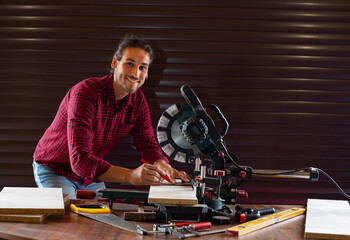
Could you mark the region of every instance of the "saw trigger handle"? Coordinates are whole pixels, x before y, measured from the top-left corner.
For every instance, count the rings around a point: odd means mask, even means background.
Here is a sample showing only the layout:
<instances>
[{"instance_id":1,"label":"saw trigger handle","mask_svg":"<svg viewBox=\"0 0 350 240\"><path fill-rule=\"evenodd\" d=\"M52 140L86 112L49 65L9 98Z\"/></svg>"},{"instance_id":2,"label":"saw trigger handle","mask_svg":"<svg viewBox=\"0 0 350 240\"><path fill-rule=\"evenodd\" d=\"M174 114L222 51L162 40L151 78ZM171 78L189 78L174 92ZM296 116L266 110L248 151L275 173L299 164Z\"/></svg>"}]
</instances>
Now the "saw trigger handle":
<instances>
[{"instance_id":1,"label":"saw trigger handle","mask_svg":"<svg viewBox=\"0 0 350 240\"><path fill-rule=\"evenodd\" d=\"M215 113L216 115L222 123L223 125L223 129L220 133L221 137L224 137L227 133L229 126L229 124L227 120L224 116L220 110L216 105L212 104L208 104L203 106L206 108L212 109Z\"/></svg>"},{"instance_id":2,"label":"saw trigger handle","mask_svg":"<svg viewBox=\"0 0 350 240\"><path fill-rule=\"evenodd\" d=\"M204 111L202 104L194 92L191 88L190 86L186 85L182 85L181 89L180 90L183 97L184 97L187 102L191 107L196 114L198 114L202 111Z\"/></svg>"}]
</instances>

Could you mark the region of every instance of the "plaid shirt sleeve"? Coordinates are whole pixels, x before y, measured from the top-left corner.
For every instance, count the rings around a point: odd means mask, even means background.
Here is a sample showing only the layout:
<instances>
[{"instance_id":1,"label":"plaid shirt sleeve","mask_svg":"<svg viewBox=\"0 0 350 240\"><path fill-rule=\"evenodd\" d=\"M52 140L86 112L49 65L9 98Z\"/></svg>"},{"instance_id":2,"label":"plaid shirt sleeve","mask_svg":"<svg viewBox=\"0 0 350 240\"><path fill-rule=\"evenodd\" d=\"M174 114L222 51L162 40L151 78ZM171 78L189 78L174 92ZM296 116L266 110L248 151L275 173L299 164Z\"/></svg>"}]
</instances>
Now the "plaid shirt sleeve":
<instances>
[{"instance_id":1,"label":"plaid shirt sleeve","mask_svg":"<svg viewBox=\"0 0 350 240\"><path fill-rule=\"evenodd\" d=\"M164 156L155 138L154 132L151 123L151 119L148 105L146 99L142 93L143 98L142 101L142 105L138 116L135 124L131 130L135 144L136 148L141 156L148 162L152 164L158 159L162 159L168 163L168 159Z\"/></svg>"},{"instance_id":2,"label":"plaid shirt sleeve","mask_svg":"<svg viewBox=\"0 0 350 240\"><path fill-rule=\"evenodd\" d=\"M95 95L96 93L90 89L83 86L79 86L79 89L74 89L71 94L68 100L67 125L67 137L69 149L69 156L73 173L92 182L98 182L97 177L107 171L111 165L111 164L101 158L98 157L93 154L92 146L93 137L92 124L94 117L96 108Z\"/></svg>"}]
</instances>

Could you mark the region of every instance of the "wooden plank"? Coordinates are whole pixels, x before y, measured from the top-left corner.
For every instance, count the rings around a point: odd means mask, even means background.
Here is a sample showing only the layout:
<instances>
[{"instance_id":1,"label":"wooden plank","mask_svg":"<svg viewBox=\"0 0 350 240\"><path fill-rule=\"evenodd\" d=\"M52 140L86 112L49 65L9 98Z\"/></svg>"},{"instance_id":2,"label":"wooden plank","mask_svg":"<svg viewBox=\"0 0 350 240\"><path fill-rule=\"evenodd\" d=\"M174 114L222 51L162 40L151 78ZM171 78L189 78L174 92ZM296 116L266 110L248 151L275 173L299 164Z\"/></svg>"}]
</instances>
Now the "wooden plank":
<instances>
[{"instance_id":1,"label":"wooden plank","mask_svg":"<svg viewBox=\"0 0 350 240\"><path fill-rule=\"evenodd\" d=\"M305 212L305 208L292 208L287 210L273 214L268 215L258 219L241 224L230 228L226 229L226 232L230 233L235 236L241 236L246 234L263 228L274 224L288 219L302 214Z\"/></svg>"},{"instance_id":2,"label":"wooden plank","mask_svg":"<svg viewBox=\"0 0 350 240\"><path fill-rule=\"evenodd\" d=\"M65 214L63 196L61 188L50 188L10 187L4 187L0 194L0 214L12 214L25 215L29 214L33 215L50 214Z\"/></svg>"},{"instance_id":3,"label":"wooden plank","mask_svg":"<svg viewBox=\"0 0 350 240\"><path fill-rule=\"evenodd\" d=\"M181 205L191 205L198 204L198 200L196 196L195 190L191 186L187 186L175 185L163 184L165 185L157 186L151 186L149 192L148 203L156 203L161 204L166 206Z\"/></svg>"},{"instance_id":4,"label":"wooden plank","mask_svg":"<svg viewBox=\"0 0 350 240\"><path fill-rule=\"evenodd\" d=\"M39 223L41 222L46 218L47 214L35 215L27 215L9 214L0 214L0 221L5 222L22 222Z\"/></svg>"},{"instance_id":5,"label":"wooden plank","mask_svg":"<svg viewBox=\"0 0 350 240\"><path fill-rule=\"evenodd\" d=\"M0 214L0 221L5 222L21 222L38 223L42 222L44 219L48 217L53 218L57 216L62 216L60 213L59 215L53 214L44 214L34 215L26 214L28 215L10 214ZM70 195L68 194L63 194L64 202L64 204L65 206L70 203Z\"/></svg>"},{"instance_id":6,"label":"wooden plank","mask_svg":"<svg viewBox=\"0 0 350 240\"><path fill-rule=\"evenodd\" d=\"M307 239L350 239L350 207L348 201L340 200L311 199L308 199L307 206L307 210L305 228L305 232L304 237Z\"/></svg>"}]
</instances>

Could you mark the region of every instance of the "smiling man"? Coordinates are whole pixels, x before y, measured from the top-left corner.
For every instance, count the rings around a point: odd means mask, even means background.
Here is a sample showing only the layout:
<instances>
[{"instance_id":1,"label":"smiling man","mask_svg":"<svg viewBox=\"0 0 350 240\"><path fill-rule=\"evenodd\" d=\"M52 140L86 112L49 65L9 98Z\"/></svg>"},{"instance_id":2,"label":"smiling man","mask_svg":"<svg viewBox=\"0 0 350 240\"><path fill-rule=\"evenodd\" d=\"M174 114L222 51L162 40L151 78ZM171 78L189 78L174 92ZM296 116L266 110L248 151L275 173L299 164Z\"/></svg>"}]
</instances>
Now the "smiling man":
<instances>
[{"instance_id":1,"label":"smiling man","mask_svg":"<svg viewBox=\"0 0 350 240\"><path fill-rule=\"evenodd\" d=\"M95 190L106 187L104 182L123 182L135 185L160 185L162 179L161 175L167 175L174 184L177 177L185 181L190 181L189 177L185 172L176 170L170 166L167 159L163 155L155 139L150 117L149 109L144 95L140 89L148 77L148 71L153 59L153 50L145 41L134 36L127 36L120 43L111 63L113 74L98 78L90 78L82 81L71 88L62 101L55 118L40 140L35 150L33 166L35 181L39 187L59 187L63 189L63 193L68 194L74 199L76 190ZM129 132L132 134L137 149L142 158L151 164L144 164L135 169L129 169L113 165L102 158Z\"/></svg>"}]
</instances>

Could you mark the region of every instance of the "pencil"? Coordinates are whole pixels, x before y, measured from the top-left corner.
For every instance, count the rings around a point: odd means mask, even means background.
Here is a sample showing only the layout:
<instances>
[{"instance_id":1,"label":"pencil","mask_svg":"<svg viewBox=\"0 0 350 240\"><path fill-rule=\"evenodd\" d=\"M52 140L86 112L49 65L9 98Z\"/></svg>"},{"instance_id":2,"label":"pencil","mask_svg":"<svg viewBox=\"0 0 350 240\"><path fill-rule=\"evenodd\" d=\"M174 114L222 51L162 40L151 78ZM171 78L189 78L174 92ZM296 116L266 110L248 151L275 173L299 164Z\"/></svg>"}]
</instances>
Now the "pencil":
<instances>
[{"instance_id":1,"label":"pencil","mask_svg":"<svg viewBox=\"0 0 350 240\"><path fill-rule=\"evenodd\" d=\"M165 175L160 174L161 177L170 183L172 183L169 177ZM145 164L151 164L146 161L147 160L142 159L140 161Z\"/></svg>"}]
</instances>

